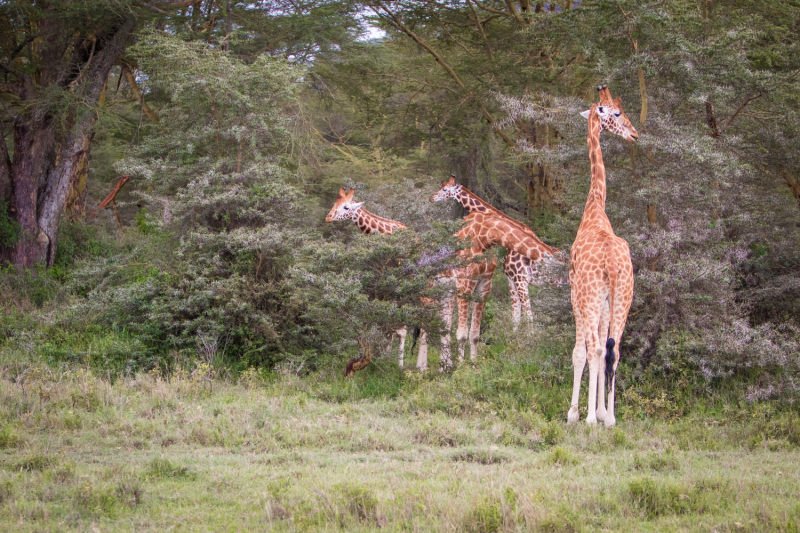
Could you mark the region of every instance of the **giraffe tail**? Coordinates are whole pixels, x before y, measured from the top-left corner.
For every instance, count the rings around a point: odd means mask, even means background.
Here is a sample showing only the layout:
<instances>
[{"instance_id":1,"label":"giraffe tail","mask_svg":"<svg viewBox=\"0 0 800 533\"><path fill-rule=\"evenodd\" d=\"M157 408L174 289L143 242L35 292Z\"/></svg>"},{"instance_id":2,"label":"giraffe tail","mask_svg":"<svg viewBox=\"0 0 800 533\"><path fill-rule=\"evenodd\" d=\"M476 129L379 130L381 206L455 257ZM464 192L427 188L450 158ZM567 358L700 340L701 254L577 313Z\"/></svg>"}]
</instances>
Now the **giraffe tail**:
<instances>
[{"instance_id":1,"label":"giraffe tail","mask_svg":"<svg viewBox=\"0 0 800 533\"><path fill-rule=\"evenodd\" d=\"M413 353L414 348L416 344L421 333L421 329L419 326L415 326L412 332L412 338L411 353Z\"/></svg>"},{"instance_id":2,"label":"giraffe tail","mask_svg":"<svg viewBox=\"0 0 800 533\"><path fill-rule=\"evenodd\" d=\"M615 372L613 367L615 358L614 351L613 349L615 345L615 339L609 338L606 344L605 367L605 373L606 381L610 390L611 385L611 380L613 379Z\"/></svg>"}]
</instances>

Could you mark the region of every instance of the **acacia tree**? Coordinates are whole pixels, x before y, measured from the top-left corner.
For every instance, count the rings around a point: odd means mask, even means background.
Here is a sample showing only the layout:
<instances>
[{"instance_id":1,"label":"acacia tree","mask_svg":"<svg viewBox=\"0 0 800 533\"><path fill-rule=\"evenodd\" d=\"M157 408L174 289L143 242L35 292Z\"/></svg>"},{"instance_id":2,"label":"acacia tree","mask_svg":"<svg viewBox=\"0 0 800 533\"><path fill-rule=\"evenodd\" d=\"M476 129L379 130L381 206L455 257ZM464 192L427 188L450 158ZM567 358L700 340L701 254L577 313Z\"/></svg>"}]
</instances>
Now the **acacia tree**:
<instances>
[{"instance_id":1,"label":"acacia tree","mask_svg":"<svg viewBox=\"0 0 800 533\"><path fill-rule=\"evenodd\" d=\"M125 50L137 25L172 10L194 4L200 0L158 0L149 3L134 1L63 0L39 2L27 1L5 2L0 7L0 71L2 75L0 91L6 116L0 124L3 137L13 135L12 149L4 142L0 144L0 192L10 200L7 215L19 225L21 232L19 241L3 250L3 257L18 266L27 267L43 261L50 267L55 259L59 223L72 181L90 156L94 125L97 119L95 109L103 93L109 72Z\"/></svg>"},{"instance_id":2,"label":"acacia tree","mask_svg":"<svg viewBox=\"0 0 800 533\"><path fill-rule=\"evenodd\" d=\"M19 237L13 244L4 239L0 257L23 268L42 262L51 267L55 258L60 220L73 183L90 159L95 126L110 70L120 61L130 73L130 65L124 58L125 51L134 40L136 30L150 23L170 29L188 39L201 39L219 48L248 56L253 60L260 54L291 56L300 62L332 48L359 24L353 17L347 17L349 2L290 2L279 0L251 3L232 0L54 0L42 2L19 0L0 3L0 101L3 107L0 134L12 142L0 142L0 192L7 201L2 220L10 219L17 224ZM336 24L314 30L309 22L321 11L328 15L337 15Z\"/></svg>"}]
</instances>

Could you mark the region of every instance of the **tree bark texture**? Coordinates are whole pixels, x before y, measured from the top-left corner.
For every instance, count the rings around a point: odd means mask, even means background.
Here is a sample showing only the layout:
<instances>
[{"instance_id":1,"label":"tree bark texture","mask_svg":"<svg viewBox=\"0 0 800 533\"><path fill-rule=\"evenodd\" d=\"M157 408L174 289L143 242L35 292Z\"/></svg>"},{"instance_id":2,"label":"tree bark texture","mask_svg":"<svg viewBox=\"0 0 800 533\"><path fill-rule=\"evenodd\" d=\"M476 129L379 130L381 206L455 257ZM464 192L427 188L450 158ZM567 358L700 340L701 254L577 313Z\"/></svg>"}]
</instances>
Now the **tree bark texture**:
<instances>
[{"instance_id":1,"label":"tree bark texture","mask_svg":"<svg viewBox=\"0 0 800 533\"><path fill-rule=\"evenodd\" d=\"M14 120L14 152L12 160L0 153L0 186L11 200L10 214L21 226L22 234L19 242L11 250L5 250L3 256L17 266L28 268L41 261L52 267L55 257L60 220L73 182L86 170L89 160L93 130L97 117L95 109L110 71L124 50L136 23L133 17L117 20L115 25L87 30L83 33L67 31L54 16L39 23L38 34L44 36L33 41L33 56L39 63L33 74L10 69L10 77L17 81L16 95L23 110ZM53 106L52 94L58 92L67 106Z\"/></svg>"}]
</instances>

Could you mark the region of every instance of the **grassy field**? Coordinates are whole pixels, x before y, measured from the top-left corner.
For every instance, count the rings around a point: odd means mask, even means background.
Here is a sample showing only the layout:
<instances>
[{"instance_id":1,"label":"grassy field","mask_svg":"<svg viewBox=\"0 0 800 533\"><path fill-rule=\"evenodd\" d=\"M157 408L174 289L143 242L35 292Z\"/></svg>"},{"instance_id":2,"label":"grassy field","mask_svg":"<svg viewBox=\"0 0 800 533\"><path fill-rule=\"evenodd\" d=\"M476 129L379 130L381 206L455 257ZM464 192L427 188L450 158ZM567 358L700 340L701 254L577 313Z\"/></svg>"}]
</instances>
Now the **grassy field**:
<instances>
[{"instance_id":1,"label":"grassy field","mask_svg":"<svg viewBox=\"0 0 800 533\"><path fill-rule=\"evenodd\" d=\"M113 380L80 366L53 368L7 356L0 381L0 529L20 531L110 530L441 531L798 531L800 517L800 421L793 409L706 402L703 407L656 419L646 414L656 400L644 402L639 394L621 394L617 428L567 426L563 420L571 384L552 376L571 373L556 368L549 373L545 362L496 357L504 349L496 346L478 366L464 366L451 375L403 373L386 357L348 381L342 380L338 366L300 378L288 372L269 378L251 370L238 377L220 376L208 366L177 372L167 380L154 373Z\"/></svg>"}]
</instances>

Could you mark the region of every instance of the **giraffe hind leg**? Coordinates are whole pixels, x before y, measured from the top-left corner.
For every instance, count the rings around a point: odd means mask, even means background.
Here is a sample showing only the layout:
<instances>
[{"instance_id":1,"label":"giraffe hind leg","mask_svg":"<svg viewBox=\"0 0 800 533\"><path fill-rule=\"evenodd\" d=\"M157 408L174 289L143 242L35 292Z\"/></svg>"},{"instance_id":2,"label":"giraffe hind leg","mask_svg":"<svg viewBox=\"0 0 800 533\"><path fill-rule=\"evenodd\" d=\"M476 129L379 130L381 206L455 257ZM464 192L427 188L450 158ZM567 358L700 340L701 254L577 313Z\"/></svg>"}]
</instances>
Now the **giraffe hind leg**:
<instances>
[{"instance_id":1,"label":"giraffe hind leg","mask_svg":"<svg viewBox=\"0 0 800 533\"><path fill-rule=\"evenodd\" d=\"M589 364L589 386L588 409L586 422L594 425L597 421L597 404L598 376L600 372L600 365L603 360L603 349L600 344L598 335L603 295L597 290L585 295L581 311L587 347L587 356Z\"/></svg>"},{"instance_id":2,"label":"giraffe hind leg","mask_svg":"<svg viewBox=\"0 0 800 533\"><path fill-rule=\"evenodd\" d=\"M597 378L598 382L597 389L597 403L596 416L598 421L604 421L607 413L605 405L606 379L609 367L606 366L606 360L601 356L599 359L599 366ZM600 347L604 346L608 337L610 317L609 299L605 297L601 305L600 319L598 330L598 342Z\"/></svg>"}]
</instances>

